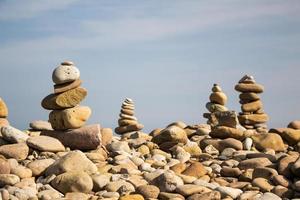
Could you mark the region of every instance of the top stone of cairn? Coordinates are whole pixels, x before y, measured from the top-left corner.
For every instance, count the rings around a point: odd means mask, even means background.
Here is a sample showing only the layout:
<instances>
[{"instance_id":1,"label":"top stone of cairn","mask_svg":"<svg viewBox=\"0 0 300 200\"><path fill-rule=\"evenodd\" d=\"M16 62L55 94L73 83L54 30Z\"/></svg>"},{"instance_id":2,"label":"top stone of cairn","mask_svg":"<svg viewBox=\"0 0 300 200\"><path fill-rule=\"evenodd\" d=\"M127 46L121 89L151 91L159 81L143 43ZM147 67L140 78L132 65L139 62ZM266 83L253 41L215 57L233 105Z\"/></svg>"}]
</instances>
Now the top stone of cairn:
<instances>
[{"instance_id":1,"label":"top stone of cairn","mask_svg":"<svg viewBox=\"0 0 300 200\"><path fill-rule=\"evenodd\" d=\"M72 82L80 78L80 73L79 69L75 66L74 67L74 63L70 61L65 61L63 62L62 62L60 66L59 66L54 70L52 75L52 79L55 84L60 84Z\"/></svg>"}]
</instances>

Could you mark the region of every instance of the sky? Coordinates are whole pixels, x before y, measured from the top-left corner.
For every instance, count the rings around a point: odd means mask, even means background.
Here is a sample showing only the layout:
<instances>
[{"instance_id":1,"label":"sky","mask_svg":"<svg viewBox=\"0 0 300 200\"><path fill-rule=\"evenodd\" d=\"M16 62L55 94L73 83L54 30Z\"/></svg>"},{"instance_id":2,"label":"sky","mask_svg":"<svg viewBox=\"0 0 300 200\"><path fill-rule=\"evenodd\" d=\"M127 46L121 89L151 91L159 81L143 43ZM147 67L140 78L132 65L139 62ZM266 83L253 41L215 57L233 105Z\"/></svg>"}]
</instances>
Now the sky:
<instances>
[{"instance_id":1,"label":"sky","mask_svg":"<svg viewBox=\"0 0 300 200\"><path fill-rule=\"evenodd\" d=\"M28 0L0 0L0 97L4 99L9 109L9 120L12 125L20 129L27 129L32 120L48 120L49 111L43 109L40 104L44 97L53 92L52 72L63 60L72 60L81 72L82 86L88 90L88 95L81 105L90 106L93 112L88 124L100 123L102 127L116 128L122 101L127 97L134 99L136 115L140 123L145 125L144 131L149 132L156 128L163 128L172 122L181 120L190 125L207 122L201 115L206 112L205 105L209 99L212 85L217 82L228 96L227 108L240 112L239 95L233 88L239 79L246 74L254 76L257 82L265 86L265 91L261 96L265 112L270 115L269 128L285 127L289 122L300 118L300 89L299 85L300 77L300 0L212 0L208 1L196 0L169 0L165 1L157 0L113 0L109 1L99 0L82 1L76 0L46 0L42 1Z\"/></svg>"}]
</instances>

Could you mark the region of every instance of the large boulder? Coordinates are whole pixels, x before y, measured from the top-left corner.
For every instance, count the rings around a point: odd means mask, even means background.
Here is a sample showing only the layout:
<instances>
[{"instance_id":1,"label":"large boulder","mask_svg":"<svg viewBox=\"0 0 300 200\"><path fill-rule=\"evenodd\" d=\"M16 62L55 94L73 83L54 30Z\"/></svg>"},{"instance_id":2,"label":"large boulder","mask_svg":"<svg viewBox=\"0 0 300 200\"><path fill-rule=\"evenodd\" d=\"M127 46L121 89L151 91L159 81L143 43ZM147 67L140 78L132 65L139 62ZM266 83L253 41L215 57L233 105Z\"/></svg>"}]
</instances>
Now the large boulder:
<instances>
[{"instance_id":1,"label":"large boulder","mask_svg":"<svg viewBox=\"0 0 300 200\"><path fill-rule=\"evenodd\" d=\"M59 140L64 146L69 147L72 149L87 150L92 150L97 149L98 146L101 145L101 138L102 138L99 124L95 124L93 125L89 125L76 129L64 131L42 131L41 134L42 135L53 137Z\"/></svg>"},{"instance_id":2,"label":"large boulder","mask_svg":"<svg viewBox=\"0 0 300 200\"><path fill-rule=\"evenodd\" d=\"M263 151L268 149L272 149L276 151L284 151L285 149L285 147L282 139L278 134L272 133L260 133L262 134L257 134L252 136L252 138L254 142L256 148Z\"/></svg>"}]
</instances>

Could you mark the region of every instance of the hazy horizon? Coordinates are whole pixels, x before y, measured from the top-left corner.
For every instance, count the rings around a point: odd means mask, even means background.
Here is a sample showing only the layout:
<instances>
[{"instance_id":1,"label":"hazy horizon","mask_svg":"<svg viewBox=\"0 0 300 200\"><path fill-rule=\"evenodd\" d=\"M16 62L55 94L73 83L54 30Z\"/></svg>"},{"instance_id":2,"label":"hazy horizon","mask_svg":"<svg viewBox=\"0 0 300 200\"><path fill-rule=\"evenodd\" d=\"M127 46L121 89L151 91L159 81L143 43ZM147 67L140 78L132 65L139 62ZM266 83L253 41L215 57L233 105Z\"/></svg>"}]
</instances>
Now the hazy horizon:
<instances>
[{"instance_id":1,"label":"hazy horizon","mask_svg":"<svg viewBox=\"0 0 300 200\"><path fill-rule=\"evenodd\" d=\"M206 110L205 105L208 101L212 85L218 82L228 97L227 107L240 113L239 93L234 90L235 84L246 74L253 75L258 83L264 85L266 91L261 95L265 112L270 116L269 127L285 127L290 121L299 119L300 108L299 106L300 90L298 85L300 72L300 2L292 0L283 1L279 0L213 1L112 1L46 0L42 2L32 0L18 1L0 1L0 68L1 72L0 87L0 96L6 103L9 109L9 120L12 126L25 130L33 120L47 120L49 112L41 107L40 102L47 95L53 92L52 72L63 60L72 60L81 72L82 86L88 90L88 95L81 105L91 106L93 113L87 124L100 123L102 127L116 128L121 105L126 96L132 98L135 103L137 119L145 126L144 132L148 132L155 128L161 128L174 121L181 120L188 124L206 123L202 115Z\"/></svg>"}]
</instances>

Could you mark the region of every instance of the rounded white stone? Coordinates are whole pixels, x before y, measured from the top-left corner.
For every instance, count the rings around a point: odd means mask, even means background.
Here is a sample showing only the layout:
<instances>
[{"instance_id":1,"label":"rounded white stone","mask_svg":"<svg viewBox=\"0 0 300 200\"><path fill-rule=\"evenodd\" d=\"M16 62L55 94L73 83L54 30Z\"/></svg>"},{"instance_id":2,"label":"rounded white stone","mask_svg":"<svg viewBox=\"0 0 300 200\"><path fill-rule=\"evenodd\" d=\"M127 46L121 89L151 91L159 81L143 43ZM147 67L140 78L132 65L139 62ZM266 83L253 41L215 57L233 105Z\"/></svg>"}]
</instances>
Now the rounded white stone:
<instances>
[{"instance_id":1,"label":"rounded white stone","mask_svg":"<svg viewBox=\"0 0 300 200\"><path fill-rule=\"evenodd\" d=\"M56 68L53 72L52 77L53 82L56 84L61 84L74 81L80 78L80 72L78 68L74 66L70 65L60 65L60 66Z\"/></svg>"}]
</instances>

